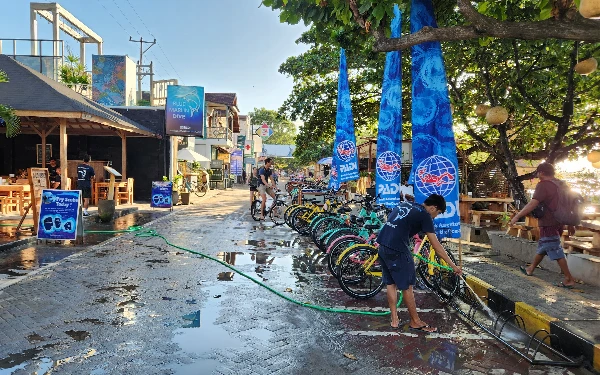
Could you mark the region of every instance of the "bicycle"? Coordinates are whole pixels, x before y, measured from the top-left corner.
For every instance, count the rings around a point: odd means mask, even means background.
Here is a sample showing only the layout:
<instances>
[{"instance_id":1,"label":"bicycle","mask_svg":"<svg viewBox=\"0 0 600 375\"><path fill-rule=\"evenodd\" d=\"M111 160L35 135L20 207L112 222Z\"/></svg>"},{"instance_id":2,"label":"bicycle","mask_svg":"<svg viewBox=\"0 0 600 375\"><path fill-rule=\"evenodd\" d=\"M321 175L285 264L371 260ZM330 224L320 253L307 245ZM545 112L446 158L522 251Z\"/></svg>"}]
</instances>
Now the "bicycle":
<instances>
[{"instance_id":1,"label":"bicycle","mask_svg":"<svg viewBox=\"0 0 600 375\"><path fill-rule=\"evenodd\" d=\"M194 192L195 195L199 197L203 197L207 193L208 189L208 184L204 182L200 181L190 181L186 179L184 179L185 183L184 182L186 189L190 192Z\"/></svg>"},{"instance_id":2,"label":"bicycle","mask_svg":"<svg viewBox=\"0 0 600 375\"><path fill-rule=\"evenodd\" d=\"M275 200L270 206L265 208L264 216L269 215L270 219L276 226L281 225L285 223L284 218L284 213L287 207L287 203L281 198L288 193L281 193L277 192ZM262 201L255 191L254 199L251 208L251 216L255 221L259 221L261 216Z\"/></svg>"}]
</instances>

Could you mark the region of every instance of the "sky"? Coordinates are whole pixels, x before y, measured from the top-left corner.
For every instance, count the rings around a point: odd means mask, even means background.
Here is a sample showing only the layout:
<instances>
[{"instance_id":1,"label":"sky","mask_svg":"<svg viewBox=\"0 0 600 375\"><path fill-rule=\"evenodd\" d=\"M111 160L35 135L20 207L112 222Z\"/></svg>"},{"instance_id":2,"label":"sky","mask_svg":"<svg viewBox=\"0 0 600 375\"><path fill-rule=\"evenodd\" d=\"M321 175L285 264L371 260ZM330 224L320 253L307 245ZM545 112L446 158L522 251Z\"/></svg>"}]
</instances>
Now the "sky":
<instances>
[{"instance_id":1,"label":"sky","mask_svg":"<svg viewBox=\"0 0 600 375\"><path fill-rule=\"evenodd\" d=\"M280 24L279 13L263 6L259 8L260 0L63 0L57 2L97 34L104 39L103 54L108 55L128 55L135 61L139 60L139 43L129 42L129 37L151 41L156 38L157 42L144 56L144 65L152 59L155 72L155 80L176 78L183 85L204 87L206 92L237 92L239 110L244 114L261 107L277 110L292 91L293 81L278 72L279 67L288 57L297 55L307 50L306 45L298 45L294 42L308 28L303 25ZM29 13L29 0L2 0L2 21L0 25L0 38L30 38ZM38 17L38 39L52 39L52 27L47 21ZM79 42L61 32L61 37L75 54L79 56ZM86 47L87 70L91 70L91 55L98 53L95 45L89 43ZM29 54L29 45L24 42L16 51L20 54Z\"/></svg>"}]
</instances>

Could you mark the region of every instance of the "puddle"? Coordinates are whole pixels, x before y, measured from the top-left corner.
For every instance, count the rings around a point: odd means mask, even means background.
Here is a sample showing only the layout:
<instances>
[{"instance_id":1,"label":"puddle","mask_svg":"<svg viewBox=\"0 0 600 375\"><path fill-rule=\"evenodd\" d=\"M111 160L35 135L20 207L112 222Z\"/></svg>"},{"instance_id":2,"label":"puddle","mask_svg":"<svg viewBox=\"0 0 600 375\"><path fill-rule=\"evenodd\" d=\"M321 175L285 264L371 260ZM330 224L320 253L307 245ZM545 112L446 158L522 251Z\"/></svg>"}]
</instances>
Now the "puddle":
<instances>
[{"instance_id":1,"label":"puddle","mask_svg":"<svg viewBox=\"0 0 600 375\"><path fill-rule=\"evenodd\" d=\"M70 330L64 332L76 341L82 341L89 337L91 337L90 336L89 332L85 331L80 331Z\"/></svg>"},{"instance_id":2,"label":"puddle","mask_svg":"<svg viewBox=\"0 0 600 375\"><path fill-rule=\"evenodd\" d=\"M242 240L237 241L235 240L231 240L238 246L253 246L256 248L277 247L288 248L295 248L299 247L301 240L299 237L292 240L277 240L273 241L259 240Z\"/></svg>"},{"instance_id":3,"label":"puddle","mask_svg":"<svg viewBox=\"0 0 600 375\"><path fill-rule=\"evenodd\" d=\"M174 331L174 335L173 342L177 344L184 352L193 353L200 356L219 351L234 348L241 348L243 345L237 337L232 336L225 330L224 325L214 324L220 315L222 299L208 297L200 310L191 311L181 317L179 324L179 328ZM198 360L193 364L173 368L174 374L179 375L197 374L199 369L202 369L202 373L210 373L215 370L219 363L217 360L204 359L206 360ZM220 288L213 288L207 291L211 296L224 294L224 289ZM208 336L212 340L205 340Z\"/></svg>"}]
</instances>

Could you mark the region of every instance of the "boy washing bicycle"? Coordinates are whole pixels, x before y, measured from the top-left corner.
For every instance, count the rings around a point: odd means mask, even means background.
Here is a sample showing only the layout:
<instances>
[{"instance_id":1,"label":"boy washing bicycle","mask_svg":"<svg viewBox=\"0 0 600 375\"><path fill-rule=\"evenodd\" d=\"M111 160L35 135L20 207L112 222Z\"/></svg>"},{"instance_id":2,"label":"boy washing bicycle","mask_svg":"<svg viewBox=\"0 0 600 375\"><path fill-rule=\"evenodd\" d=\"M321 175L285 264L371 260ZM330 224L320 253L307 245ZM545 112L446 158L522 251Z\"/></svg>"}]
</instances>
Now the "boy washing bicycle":
<instances>
[{"instance_id":1,"label":"boy washing bicycle","mask_svg":"<svg viewBox=\"0 0 600 375\"><path fill-rule=\"evenodd\" d=\"M433 219L446 210L446 201L441 195L433 194L426 199L422 205L409 202L402 202L392 210L386 223L381 230L377 239L379 246L378 254L382 270L383 281L387 286L387 297L391 313L391 328L396 329L401 328L397 313L398 289L403 290L403 297L409 312L410 318L409 329L429 333L437 332L437 328L429 326L418 317L413 290L416 280L415 268L411 249L409 245L409 239L419 232L425 232L435 251L459 276L463 271L453 263L438 240L435 233Z\"/></svg>"}]
</instances>

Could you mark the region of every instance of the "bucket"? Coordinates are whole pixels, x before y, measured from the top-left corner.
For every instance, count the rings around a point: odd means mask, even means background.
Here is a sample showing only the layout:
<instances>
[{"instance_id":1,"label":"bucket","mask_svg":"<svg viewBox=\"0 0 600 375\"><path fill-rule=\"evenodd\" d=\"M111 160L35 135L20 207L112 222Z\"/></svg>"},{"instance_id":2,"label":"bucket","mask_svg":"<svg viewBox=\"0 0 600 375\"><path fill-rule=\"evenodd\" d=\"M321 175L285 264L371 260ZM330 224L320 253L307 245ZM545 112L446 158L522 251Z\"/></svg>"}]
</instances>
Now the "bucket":
<instances>
[{"instance_id":1,"label":"bucket","mask_svg":"<svg viewBox=\"0 0 600 375\"><path fill-rule=\"evenodd\" d=\"M98 215L101 222L106 223L110 222L113 220L115 212L115 200L104 200L102 199L98 201Z\"/></svg>"}]
</instances>

